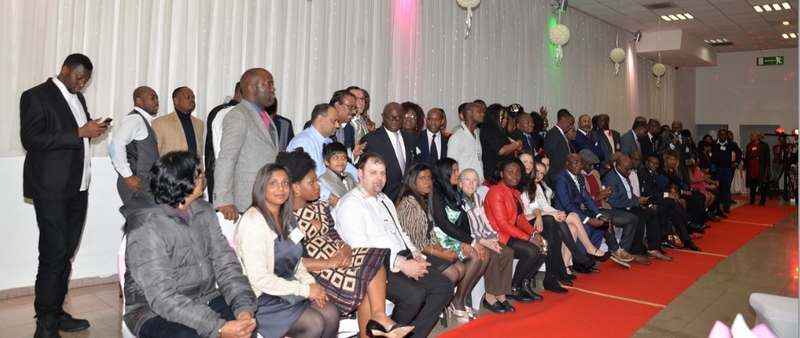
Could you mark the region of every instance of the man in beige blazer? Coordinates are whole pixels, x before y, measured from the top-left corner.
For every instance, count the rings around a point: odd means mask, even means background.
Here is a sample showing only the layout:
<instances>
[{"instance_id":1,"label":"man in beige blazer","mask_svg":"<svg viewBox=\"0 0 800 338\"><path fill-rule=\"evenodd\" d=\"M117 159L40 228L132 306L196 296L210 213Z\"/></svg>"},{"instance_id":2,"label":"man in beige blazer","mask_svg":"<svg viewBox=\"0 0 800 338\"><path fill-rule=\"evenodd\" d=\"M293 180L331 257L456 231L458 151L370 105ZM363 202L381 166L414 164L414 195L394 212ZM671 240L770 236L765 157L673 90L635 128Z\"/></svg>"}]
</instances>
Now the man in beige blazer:
<instances>
[{"instance_id":1,"label":"man in beige blazer","mask_svg":"<svg viewBox=\"0 0 800 338\"><path fill-rule=\"evenodd\" d=\"M252 202L252 193L256 175L264 165L274 162L278 152L278 132L275 125L267 115L264 108L272 105L275 99L273 74L262 68L254 68L245 71L240 80L243 100L228 112L223 121L223 130L219 153L215 166L215 184L213 202L226 219L236 221L238 217Z\"/></svg>"},{"instance_id":2,"label":"man in beige blazer","mask_svg":"<svg viewBox=\"0 0 800 338\"><path fill-rule=\"evenodd\" d=\"M179 87L173 91L172 95L175 111L167 115L155 119L151 125L157 137L159 155L163 155L169 152L179 150L187 150L196 154L201 161L202 166L204 127L204 123L199 119L191 115L196 106L194 93L189 87Z\"/></svg>"}]
</instances>

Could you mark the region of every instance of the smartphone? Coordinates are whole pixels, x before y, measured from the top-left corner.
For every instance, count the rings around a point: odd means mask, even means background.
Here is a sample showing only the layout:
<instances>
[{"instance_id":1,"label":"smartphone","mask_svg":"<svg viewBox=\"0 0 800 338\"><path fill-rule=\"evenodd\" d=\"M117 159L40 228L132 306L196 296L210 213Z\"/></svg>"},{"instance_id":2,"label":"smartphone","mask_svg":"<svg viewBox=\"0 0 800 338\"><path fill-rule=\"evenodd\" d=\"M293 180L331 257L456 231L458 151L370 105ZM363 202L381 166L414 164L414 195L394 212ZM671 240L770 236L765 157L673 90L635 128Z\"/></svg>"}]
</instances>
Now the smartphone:
<instances>
[{"instance_id":1,"label":"smartphone","mask_svg":"<svg viewBox=\"0 0 800 338\"><path fill-rule=\"evenodd\" d=\"M107 123L106 124L110 123L113 119L109 117L105 119L101 122L103 123Z\"/></svg>"}]
</instances>

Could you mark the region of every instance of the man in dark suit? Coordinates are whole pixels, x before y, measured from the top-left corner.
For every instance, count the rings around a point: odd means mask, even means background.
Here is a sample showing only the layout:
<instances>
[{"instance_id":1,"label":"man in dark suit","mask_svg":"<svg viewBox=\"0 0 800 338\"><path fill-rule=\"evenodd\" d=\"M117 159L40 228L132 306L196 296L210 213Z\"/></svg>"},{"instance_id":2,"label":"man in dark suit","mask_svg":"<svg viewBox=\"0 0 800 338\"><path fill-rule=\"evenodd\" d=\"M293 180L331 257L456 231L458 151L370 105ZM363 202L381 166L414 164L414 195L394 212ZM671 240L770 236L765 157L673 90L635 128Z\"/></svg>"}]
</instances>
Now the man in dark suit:
<instances>
[{"instance_id":1,"label":"man in dark suit","mask_svg":"<svg viewBox=\"0 0 800 338\"><path fill-rule=\"evenodd\" d=\"M441 126L445 112L440 108L433 108L427 112L426 121L426 126L427 130L419 135L416 140L417 163L425 163L432 168L437 160L447 157L447 146L449 138L440 132Z\"/></svg>"},{"instance_id":2,"label":"man in dark suit","mask_svg":"<svg viewBox=\"0 0 800 338\"><path fill-rule=\"evenodd\" d=\"M397 200L402 185L402 181L405 173L415 161L415 144L414 137L411 133L401 130L404 112L400 104L395 102L390 102L385 106L382 114L383 126L369 133L362 138L361 142L367 144L364 153L372 152L380 154L386 159L386 184L382 191L393 201Z\"/></svg>"},{"instance_id":3,"label":"man in dark suit","mask_svg":"<svg viewBox=\"0 0 800 338\"><path fill-rule=\"evenodd\" d=\"M514 141L518 140L522 141L522 149L533 153L537 149L541 146L536 141L532 136L531 133L533 133L534 127L533 117L526 113L521 113L515 116L516 129L509 135Z\"/></svg>"},{"instance_id":4,"label":"man in dark suit","mask_svg":"<svg viewBox=\"0 0 800 338\"><path fill-rule=\"evenodd\" d=\"M652 156L659 156L667 147L660 135L660 122L655 119L650 119L647 124L647 133L639 139L643 159L647 159Z\"/></svg>"},{"instance_id":5,"label":"man in dark suit","mask_svg":"<svg viewBox=\"0 0 800 338\"><path fill-rule=\"evenodd\" d=\"M611 155L615 152L620 150L620 133L609 128L610 120L608 114L600 114L598 117L596 126L597 130L593 134L593 139L597 141L604 154L604 160L601 160L599 172L602 175L611 168L610 161Z\"/></svg>"},{"instance_id":6,"label":"man in dark suit","mask_svg":"<svg viewBox=\"0 0 800 338\"><path fill-rule=\"evenodd\" d=\"M601 162L605 157L605 155L597 142L593 137L591 133L592 131L592 127L591 116L584 114L579 117L578 122L578 128L575 139L573 142L576 152L580 153L581 150L586 149L590 150Z\"/></svg>"},{"instance_id":7,"label":"man in dark suit","mask_svg":"<svg viewBox=\"0 0 800 338\"><path fill-rule=\"evenodd\" d=\"M637 152L641 154L642 150L641 144L639 140L646 136L647 130L647 124L643 121L638 120L633 123L632 128L630 131L621 136L620 141L621 145L619 151L628 156L631 156L632 153Z\"/></svg>"},{"instance_id":8,"label":"man in dark suit","mask_svg":"<svg viewBox=\"0 0 800 338\"><path fill-rule=\"evenodd\" d=\"M697 227L702 228L702 226L696 225L691 222L691 216L678 204L679 196L672 194L665 188L660 186L658 178L659 158L652 156L646 159L646 163L644 167L639 169L638 172L641 192L641 196L650 196L649 202L657 206L657 211L660 223L662 227L662 237L665 232L668 235L672 233L672 228L668 225L674 225L679 237L684 244L684 248L690 249L696 251L701 251L691 240L688 230ZM665 245L669 247L669 242ZM664 242L661 246L665 246Z\"/></svg>"},{"instance_id":9,"label":"man in dark suit","mask_svg":"<svg viewBox=\"0 0 800 338\"><path fill-rule=\"evenodd\" d=\"M612 168L602 179L604 185L610 188L611 194L608 198L608 202L614 209L627 211L637 216L638 222L630 252L634 257L634 262L638 263L649 264L643 257L645 253L642 241L637 239L644 238L645 228L647 231L648 253L655 258L671 262L672 258L661 252L660 230L656 212L648 201L648 196L637 197L631 187L629 176L633 167L633 162L628 156L622 155L615 160Z\"/></svg>"},{"instance_id":10,"label":"man in dark suit","mask_svg":"<svg viewBox=\"0 0 800 338\"><path fill-rule=\"evenodd\" d=\"M212 109L207 116L206 121L206 133L204 157L205 167L205 176L207 181L208 197L208 202L213 203L214 175L216 159L216 153L214 150L215 137L220 139L223 135L215 135L214 132L213 123L219 113L224 109L236 106L242 99L240 83L238 81L235 86L233 98L226 103L221 104ZM215 140L218 145L220 140Z\"/></svg>"},{"instance_id":11,"label":"man in dark suit","mask_svg":"<svg viewBox=\"0 0 800 338\"><path fill-rule=\"evenodd\" d=\"M560 173L565 167L567 156L571 153L575 153L571 146L567 137L567 133L574 127L574 118L567 109L560 109L557 113L557 123L552 129L547 132L544 143L544 153L550 160L551 168L549 172L554 175Z\"/></svg>"},{"instance_id":12,"label":"man in dark suit","mask_svg":"<svg viewBox=\"0 0 800 338\"><path fill-rule=\"evenodd\" d=\"M23 172L23 196L32 199L39 229L39 263L35 286L34 306L37 320L37 327L34 337L59 337L58 330L72 332L86 329L90 326L88 321L74 318L63 310L63 302L68 291L68 282L72 266L71 262L80 240L86 216L91 155L89 149L89 139L100 136L108 130L108 123L91 119L86 106L86 102L80 91L91 78L93 66L89 58L81 54L72 54L65 59L58 76L24 92L20 101L20 133L22 145L27 151Z\"/></svg>"},{"instance_id":13,"label":"man in dark suit","mask_svg":"<svg viewBox=\"0 0 800 338\"><path fill-rule=\"evenodd\" d=\"M611 221L596 206L594 201L586 189L583 175L579 175L583 162L579 154L570 154L565 161L566 168L553 175L553 188L555 197L555 208L569 214L573 212L580 216L585 229L593 244L599 248L602 243L602 239L605 238L612 260L623 267L630 268L629 262L633 259L618 243L610 227Z\"/></svg>"}]
</instances>

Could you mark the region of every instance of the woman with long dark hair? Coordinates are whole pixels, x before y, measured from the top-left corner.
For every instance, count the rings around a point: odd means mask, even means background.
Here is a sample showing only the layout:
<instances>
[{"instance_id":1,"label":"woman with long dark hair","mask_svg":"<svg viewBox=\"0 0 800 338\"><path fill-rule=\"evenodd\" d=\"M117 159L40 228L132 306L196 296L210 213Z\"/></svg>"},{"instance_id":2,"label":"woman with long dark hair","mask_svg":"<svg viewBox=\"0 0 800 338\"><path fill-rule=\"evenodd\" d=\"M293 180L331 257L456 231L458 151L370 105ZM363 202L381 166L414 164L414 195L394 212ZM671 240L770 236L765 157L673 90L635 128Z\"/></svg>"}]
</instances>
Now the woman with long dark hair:
<instances>
[{"instance_id":1,"label":"woman with long dark hair","mask_svg":"<svg viewBox=\"0 0 800 338\"><path fill-rule=\"evenodd\" d=\"M300 147L293 151L279 154L276 159L276 163L285 166L289 171L293 197L291 203L298 221L298 226L303 235L303 265L326 290L329 298L342 315L347 315L357 310L360 336L366 337L388 331L392 335L403 336L411 331L413 327L396 323L386 315L385 305L387 277L384 262L388 256L388 249L372 248L352 248L341 238L335 229L334 221L330 214L328 203L320 198L320 188L315 170L316 166L314 160Z\"/></svg>"},{"instance_id":2,"label":"woman with long dark hair","mask_svg":"<svg viewBox=\"0 0 800 338\"><path fill-rule=\"evenodd\" d=\"M242 216L237 227L235 237L240 262L258 299L258 309L256 317L259 324L258 332L265 337L280 337L286 335L297 337L336 337L339 324L339 315L335 305L328 301L327 292L306 269L301 259L303 248L301 240L303 236L292 210L294 204L288 202L291 192L291 185L288 172L285 167L272 163L264 166L257 173L252 191L252 203Z\"/></svg>"},{"instance_id":3,"label":"woman with long dark hair","mask_svg":"<svg viewBox=\"0 0 800 338\"><path fill-rule=\"evenodd\" d=\"M519 259L512 280L512 292L510 296L520 301L527 302L544 298L535 293L531 287L534 276L544 262L542 235L529 223L525 217L519 189L520 180L523 174L523 166L519 160L513 157L504 160L499 163L488 180L491 186L487 194L485 208L486 215L492 227L498 234L500 242L512 248L515 254L514 258Z\"/></svg>"},{"instance_id":4,"label":"woman with long dark hair","mask_svg":"<svg viewBox=\"0 0 800 338\"><path fill-rule=\"evenodd\" d=\"M221 231L213 206L202 199L204 178L196 155L187 151L169 152L158 159L150 171L150 194L136 194L119 210L126 219L125 232L127 236L126 251L125 312L124 321L137 337L208 337L213 335L238 336L250 336L257 327L253 315L256 309L256 299L233 251Z\"/></svg>"},{"instance_id":5,"label":"woman with long dark hair","mask_svg":"<svg viewBox=\"0 0 800 338\"><path fill-rule=\"evenodd\" d=\"M484 121L480 128L480 138L482 150L482 157L484 177L489 177L493 172L497 164L506 158L514 156L514 152L522 149L522 140L514 141L510 139L507 130L507 125L509 122L508 114L505 107L498 103L494 103L487 107L484 116Z\"/></svg>"},{"instance_id":6,"label":"woman with long dark hair","mask_svg":"<svg viewBox=\"0 0 800 338\"><path fill-rule=\"evenodd\" d=\"M432 213L432 205L430 195L433 189L433 182L431 170L426 164L416 164L406 171L396 208L400 224L416 248L426 255L431 268L440 272L446 276L456 285L464 276L465 268L463 263L456 260L458 256L454 250L443 247L439 242L434 231L434 221Z\"/></svg>"},{"instance_id":7,"label":"woman with long dark hair","mask_svg":"<svg viewBox=\"0 0 800 338\"><path fill-rule=\"evenodd\" d=\"M455 315L460 322L467 322L473 316L470 298L471 293L477 283L484 274L491 260L485 247L472 236L469 220L464 218L461 206L462 202L461 196L458 192L459 176L458 164L452 158L444 158L436 162L434 169L434 195L430 197L432 201L435 224L434 232L442 246L452 250L457 254L458 258L465 266L465 274L458 284L458 289L448 310Z\"/></svg>"}]
</instances>

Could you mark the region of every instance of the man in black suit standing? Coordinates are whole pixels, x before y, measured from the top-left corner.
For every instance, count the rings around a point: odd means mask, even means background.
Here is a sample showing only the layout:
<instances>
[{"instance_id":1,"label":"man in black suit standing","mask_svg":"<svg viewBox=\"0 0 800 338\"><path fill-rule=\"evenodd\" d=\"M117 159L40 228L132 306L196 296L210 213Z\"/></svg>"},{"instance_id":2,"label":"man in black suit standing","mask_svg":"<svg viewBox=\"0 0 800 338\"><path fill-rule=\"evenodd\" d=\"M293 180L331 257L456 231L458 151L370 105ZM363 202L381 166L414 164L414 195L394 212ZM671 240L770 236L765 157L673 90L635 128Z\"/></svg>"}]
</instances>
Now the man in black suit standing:
<instances>
[{"instance_id":1,"label":"man in black suit standing","mask_svg":"<svg viewBox=\"0 0 800 338\"><path fill-rule=\"evenodd\" d=\"M611 161L611 155L621 149L621 138L620 133L615 130L610 129L610 117L606 114L599 114L596 125L597 130L594 133L593 137L599 144L604 154L605 159L601 161L599 171L601 175L612 168Z\"/></svg>"},{"instance_id":2,"label":"man in black suit standing","mask_svg":"<svg viewBox=\"0 0 800 338\"><path fill-rule=\"evenodd\" d=\"M547 132L544 143L544 153L550 160L551 168L549 171L553 176L559 173L565 168L567 156L574 152L567 137L567 133L574 128L575 119L567 109L560 109L557 113L557 123L552 129Z\"/></svg>"},{"instance_id":3,"label":"man in black suit standing","mask_svg":"<svg viewBox=\"0 0 800 338\"><path fill-rule=\"evenodd\" d=\"M521 140L523 148L522 149L533 153L542 145L539 145L537 140L533 139L532 135L534 128L534 124L533 119L530 114L523 113L516 115L514 122L516 126L515 130L510 133L510 137L514 140Z\"/></svg>"},{"instance_id":4,"label":"man in black suit standing","mask_svg":"<svg viewBox=\"0 0 800 338\"><path fill-rule=\"evenodd\" d=\"M439 108L433 108L428 111L426 118L426 126L427 130L419 135L416 140L417 163L425 163L432 168L437 160L447 157L447 146L449 138L440 132L441 126L445 113L443 109Z\"/></svg>"},{"instance_id":5,"label":"man in black suit standing","mask_svg":"<svg viewBox=\"0 0 800 338\"><path fill-rule=\"evenodd\" d=\"M37 327L34 337L59 337L58 330L69 332L83 330L89 327L88 321L74 318L63 310L63 302L68 289L68 281L71 271L71 262L81 237L86 214L90 176L90 162L89 139L100 136L108 130L108 123L99 119L91 120L81 91L92 75L93 66L89 58L81 54L71 54L65 59L58 76L24 92L20 101L20 133L22 144L27 152L23 172L23 196L32 199L39 229L39 263L36 281L34 306L37 320Z\"/></svg>"},{"instance_id":6,"label":"man in black suit standing","mask_svg":"<svg viewBox=\"0 0 800 338\"><path fill-rule=\"evenodd\" d=\"M402 181L405 173L415 161L415 142L414 137L411 133L401 130L404 112L400 104L395 102L390 102L385 106L382 114L383 126L367 134L361 139L361 143L367 143L363 153L375 152L382 155L386 161L386 184L383 191L392 201L396 200L402 186Z\"/></svg>"}]
</instances>

